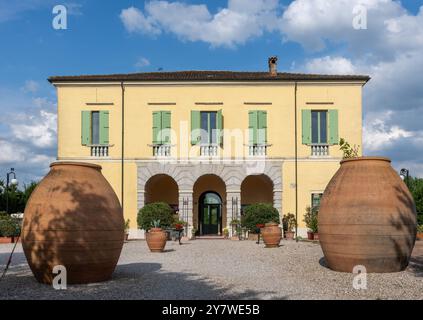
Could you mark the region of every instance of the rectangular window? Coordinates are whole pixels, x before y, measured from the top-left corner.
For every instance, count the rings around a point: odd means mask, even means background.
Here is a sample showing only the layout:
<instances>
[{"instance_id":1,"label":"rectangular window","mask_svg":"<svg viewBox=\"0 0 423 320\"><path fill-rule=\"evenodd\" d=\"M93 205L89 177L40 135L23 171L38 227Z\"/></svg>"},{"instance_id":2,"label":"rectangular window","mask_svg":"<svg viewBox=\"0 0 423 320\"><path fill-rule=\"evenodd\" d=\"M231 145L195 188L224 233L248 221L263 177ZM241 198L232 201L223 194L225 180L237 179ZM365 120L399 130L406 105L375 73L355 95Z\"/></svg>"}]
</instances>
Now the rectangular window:
<instances>
[{"instance_id":1,"label":"rectangular window","mask_svg":"<svg viewBox=\"0 0 423 320\"><path fill-rule=\"evenodd\" d=\"M216 144L217 142L217 112L201 112L201 143L204 144Z\"/></svg>"},{"instance_id":2,"label":"rectangular window","mask_svg":"<svg viewBox=\"0 0 423 320\"><path fill-rule=\"evenodd\" d=\"M311 206L312 210L319 210L320 206L321 199L323 195L323 193L312 193L311 200Z\"/></svg>"},{"instance_id":3,"label":"rectangular window","mask_svg":"<svg viewBox=\"0 0 423 320\"><path fill-rule=\"evenodd\" d=\"M92 144L95 145L99 145L100 143L100 113L97 111L93 111L91 117L91 130Z\"/></svg>"},{"instance_id":4,"label":"rectangular window","mask_svg":"<svg viewBox=\"0 0 423 320\"><path fill-rule=\"evenodd\" d=\"M327 126L327 111L312 111L311 114L311 122L312 144L326 144L328 143L327 138Z\"/></svg>"}]
</instances>

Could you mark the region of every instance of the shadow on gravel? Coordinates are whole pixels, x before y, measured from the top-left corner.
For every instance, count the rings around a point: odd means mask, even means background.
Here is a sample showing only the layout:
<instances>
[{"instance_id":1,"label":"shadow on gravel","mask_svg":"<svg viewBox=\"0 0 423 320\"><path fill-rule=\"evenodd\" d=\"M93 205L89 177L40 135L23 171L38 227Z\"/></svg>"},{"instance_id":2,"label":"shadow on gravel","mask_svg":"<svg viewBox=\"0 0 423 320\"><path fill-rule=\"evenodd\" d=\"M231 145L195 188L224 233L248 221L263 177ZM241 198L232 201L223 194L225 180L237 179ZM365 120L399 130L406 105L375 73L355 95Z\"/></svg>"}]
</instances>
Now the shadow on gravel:
<instances>
[{"instance_id":1,"label":"shadow on gravel","mask_svg":"<svg viewBox=\"0 0 423 320\"><path fill-rule=\"evenodd\" d=\"M188 299L192 300L243 299L274 299L283 300L289 298L276 296L276 292L250 290L231 292L229 287L219 286L208 279L197 274L163 271L159 263L133 263L122 265L118 265L111 280L107 282L84 285L78 285L68 286L67 290L56 291L51 286L39 284L32 275L28 275L29 269L22 270L19 266L12 268L1 283L0 300L7 299L31 299L35 300L44 299L62 300L67 299L88 300L119 299L182 300Z\"/></svg>"},{"instance_id":2,"label":"shadow on gravel","mask_svg":"<svg viewBox=\"0 0 423 320\"><path fill-rule=\"evenodd\" d=\"M319 259L319 263L321 266L330 270L326 261L325 257L323 257Z\"/></svg>"},{"instance_id":3,"label":"shadow on gravel","mask_svg":"<svg viewBox=\"0 0 423 320\"><path fill-rule=\"evenodd\" d=\"M408 270L412 272L418 277L423 277L423 241L417 241L413 250L412 256L409 263Z\"/></svg>"},{"instance_id":4,"label":"shadow on gravel","mask_svg":"<svg viewBox=\"0 0 423 320\"><path fill-rule=\"evenodd\" d=\"M27 262L24 253L19 252L15 252L13 255L12 260L12 265L20 264L24 263L26 264ZM10 252L4 253L0 253L0 271L2 272L7 263L8 260L11 252L12 251L12 247L10 247Z\"/></svg>"}]
</instances>

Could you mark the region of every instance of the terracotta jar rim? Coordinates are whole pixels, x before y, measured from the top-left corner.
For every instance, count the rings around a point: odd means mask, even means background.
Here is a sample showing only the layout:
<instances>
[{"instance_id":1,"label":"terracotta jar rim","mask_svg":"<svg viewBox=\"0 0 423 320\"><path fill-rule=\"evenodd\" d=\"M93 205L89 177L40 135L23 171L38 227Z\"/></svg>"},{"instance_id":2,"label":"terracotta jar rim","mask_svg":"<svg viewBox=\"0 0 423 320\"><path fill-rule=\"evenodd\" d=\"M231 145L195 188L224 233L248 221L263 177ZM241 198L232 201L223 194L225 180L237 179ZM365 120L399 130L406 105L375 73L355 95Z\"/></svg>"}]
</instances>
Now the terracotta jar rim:
<instances>
[{"instance_id":1,"label":"terracotta jar rim","mask_svg":"<svg viewBox=\"0 0 423 320\"><path fill-rule=\"evenodd\" d=\"M387 158L387 157L369 156L363 156L365 157L361 157L344 159L341 162L341 164L348 162L359 161L382 161L386 162L391 163L391 159Z\"/></svg>"},{"instance_id":2,"label":"terracotta jar rim","mask_svg":"<svg viewBox=\"0 0 423 320\"><path fill-rule=\"evenodd\" d=\"M50 168L57 166L79 166L93 168L99 170L103 169L102 168L100 165L98 165L90 163L80 162L62 161L58 161L50 164Z\"/></svg>"}]
</instances>

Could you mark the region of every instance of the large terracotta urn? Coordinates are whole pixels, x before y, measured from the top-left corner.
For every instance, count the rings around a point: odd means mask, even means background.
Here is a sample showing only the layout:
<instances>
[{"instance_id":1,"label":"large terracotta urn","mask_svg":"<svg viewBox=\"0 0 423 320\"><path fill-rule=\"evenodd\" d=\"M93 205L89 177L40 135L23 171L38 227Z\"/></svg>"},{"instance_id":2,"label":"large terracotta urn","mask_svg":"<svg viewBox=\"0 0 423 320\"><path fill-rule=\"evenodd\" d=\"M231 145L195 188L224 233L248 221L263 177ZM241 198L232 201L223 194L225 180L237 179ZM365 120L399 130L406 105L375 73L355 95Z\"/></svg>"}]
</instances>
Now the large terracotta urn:
<instances>
[{"instance_id":1,"label":"large terracotta urn","mask_svg":"<svg viewBox=\"0 0 423 320\"><path fill-rule=\"evenodd\" d=\"M151 252L163 252L167 241L167 233L160 228L151 228L146 234L146 241Z\"/></svg>"},{"instance_id":2,"label":"large terracotta urn","mask_svg":"<svg viewBox=\"0 0 423 320\"><path fill-rule=\"evenodd\" d=\"M280 242L282 238L282 230L277 223L266 223L264 228L261 229L261 232L266 248L272 248L279 247Z\"/></svg>"},{"instance_id":3,"label":"large terracotta urn","mask_svg":"<svg viewBox=\"0 0 423 320\"><path fill-rule=\"evenodd\" d=\"M353 272L354 267L360 265L365 267L367 272L395 272L404 270L407 266L415 243L416 235L416 209L412 196L407 187L391 166L389 158L363 157L343 160L340 168L329 183L322 198L318 218L318 223L320 242L327 264L332 270L344 272Z\"/></svg>"},{"instance_id":4,"label":"large terracotta urn","mask_svg":"<svg viewBox=\"0 0 423 320\"><path fill-rule=\"evenodd\" d=\"M22 233L23 248L29 265L34 275L39 282L51 284L54 277L53 270L55 266L61 265L66 268L68 284L77 284L99 282L109 280L118 261L124 243L124 223L122 211L119 201L111 186L101 173L101 167L93 164L66 162L52 163L50 172L39 184L32 194L25 209Z\"/></svg>"}]
</instances>

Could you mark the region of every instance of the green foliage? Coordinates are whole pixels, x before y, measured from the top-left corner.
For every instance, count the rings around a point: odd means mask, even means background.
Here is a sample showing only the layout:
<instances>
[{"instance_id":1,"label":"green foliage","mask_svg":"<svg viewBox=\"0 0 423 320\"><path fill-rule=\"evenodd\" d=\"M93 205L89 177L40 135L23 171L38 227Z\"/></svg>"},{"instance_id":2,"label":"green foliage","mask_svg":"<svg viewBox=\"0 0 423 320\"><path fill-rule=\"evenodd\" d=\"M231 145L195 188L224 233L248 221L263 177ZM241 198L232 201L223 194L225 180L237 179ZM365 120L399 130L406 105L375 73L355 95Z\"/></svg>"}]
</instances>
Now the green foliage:
<instances>
[{"instance_id":1,"label":"green foliage","mask_svg":"<svg viewBox=\"0 0 423 320\"><path fill-rule=\"evenodd\" d=\"M355 158L359 157L359 146L355 145L352 147L344 138L340 138L339 146L340 144L340 149L343 153L343 158L346 159L351 158Z\"/></svg>"},{"instance_id":2,"label":"green foliage","mask_svg":"<svg viewBox=\"0 0 423 320\"><path fill-rule=\"evenodd\" d=\"M156 202L158 203L153 203L145 205L144 207L140 209L137 218L138 228L148 231L152 227L153 223L159 221L159 225L164 228L172 226L174 221L172 208L168 204L161 202Z\"/></svg>"},{"instance_id":3,"label":"green foliage","mask_svg":"<svg viewBox=\"0 0 423 320\"><path fill-rule=\"evenodd\" d=\"M252 232L256 231L257 228L256 225L261 224L272 222L279 223L279 213L276 208L274 208L272 204L266 203L257 203L246 207L244 211L244 215L241 220L242 227L245 227Z\"/></svg>"},{"instance_id":4,"label":"green foliage","mask_svg":"<svg viewBox=\"0 0 423 320\"><path fill-rule=\"evenodd\" d=\"M311 232L316 233L318 232L318 211L316 210L312 210L310 206L307 206L306 208L306 212L304 216L304 221L307 227Z\"/></svg>"},{"instance_id":5,"label":"green foliage","mask_svg":"<svg viewBox=\"0 0 423 320\"><path fill-rule=\"evenodd\" d=\"M0 181L0 211L6 211L6 205L7 199L6 201L7 194L9 199L9 213L20 213L24 212L25 207L28 200L31 194L37 185L36 181L29 184L23 186L23 190L18 189L17 186L9 186L7 193L4 181Z\"/></svg>"},{"instance_id":6,"label":"green foliage","mask_svg":"<svg viewBox=\"0 0 423 320\"><path fill-rule=\"evenodd\" d=\"M405 182L409 188L409 189L413 196L416 205L418 222L419 225L423 225L423 179L421 178L417 178L409 177Z\"/></svg>"},{"instance_id":7,"label":"green foliage","mask_svg":"<svg viewBox=\"0 0 423 320\"><path fill-rule=\"evenodd\" d=\"M417 228L417 232L419 233L423 233L423 225L418 225Z\"/></svg>"},{"instance_id":8,"label":"green foliage","mask_svg":"<svg viewBox=\"0 0 423 320\"><path fill-rule=\"evenodd\" d=\"M20 235L21 229L20 224L18 220L7 215L5 216L1 216L0 219L0 236L3 237L10 237L14 236L15 237Z\"/></svg>"},{"instance_id":9,"label":"green foliage","mask_svg":"<svg viewBox=\"0 0 423 320\"><path fill-rule=\"evenodd\" d=\"M127 219L125 222L124 227L125 233L128 233L130 228L130 219Z\"/></svg>"},{"instance_id":10,"label":"green foliage","mask_svg":"<svg viewBox=\"0 0 423 320\"><path fill-rule=\"evenodd\" d=\"M285 228L284 231L289 232L293 232L296 226L297 226L297 222L294 214L290 213L289 213L285 215L284 215L282 220L282 224Z\"/></svg>"}]
</instances>

